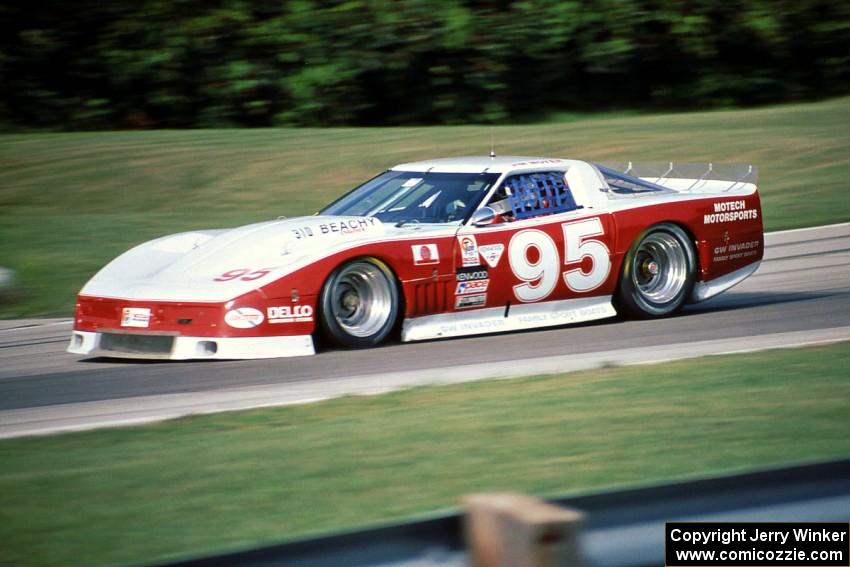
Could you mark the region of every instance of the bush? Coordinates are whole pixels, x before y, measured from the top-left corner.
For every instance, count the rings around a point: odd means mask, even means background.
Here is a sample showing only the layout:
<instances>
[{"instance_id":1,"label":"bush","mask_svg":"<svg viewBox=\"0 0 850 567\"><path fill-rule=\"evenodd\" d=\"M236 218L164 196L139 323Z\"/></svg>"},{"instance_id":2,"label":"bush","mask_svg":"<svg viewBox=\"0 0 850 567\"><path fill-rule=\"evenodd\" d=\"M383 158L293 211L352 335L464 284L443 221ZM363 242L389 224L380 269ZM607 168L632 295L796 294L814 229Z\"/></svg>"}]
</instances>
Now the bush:
<instances>
[{"instance_id":1,"label":"bush","mask_svg":"<svg viewBox=\"0 0 850 567\"><path fill-rule=\"evenodd\" d=\"M518 1L406 0L294 1L277 3L222 0L200 3L187 0L80 0L69 4L32 0L10 0L0 5L0 120L13 127L87 129L117 128L499 122L555 111L618 108L673 108L747 105L830 96L850 92L850 3L835 1L703 0L673 3L656 0Z\"/></svg>"}]
</instances>

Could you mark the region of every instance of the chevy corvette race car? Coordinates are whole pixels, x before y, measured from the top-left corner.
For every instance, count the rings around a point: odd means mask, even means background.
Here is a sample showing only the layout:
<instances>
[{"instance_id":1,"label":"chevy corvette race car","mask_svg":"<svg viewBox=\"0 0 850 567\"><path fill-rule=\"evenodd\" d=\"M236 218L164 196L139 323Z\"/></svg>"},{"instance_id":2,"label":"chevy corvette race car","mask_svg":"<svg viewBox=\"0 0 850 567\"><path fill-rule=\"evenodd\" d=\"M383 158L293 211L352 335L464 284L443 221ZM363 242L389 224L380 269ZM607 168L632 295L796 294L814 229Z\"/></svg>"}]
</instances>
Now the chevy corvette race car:
<instances>
[{"instance_id":1,"label":"chevy corvette race car","mask_svg":"<svg viewBox=\"0 0 850 567\"><path fill-rule=\"evenodd\" d=\"M85 355L175 359L246 359L314 354L317 334L347 348L377 345L395 330L403 342L562 325L622 315L650 318L672 315L686 303L703 301L737 284L756 270L764 254L762 217L754 166L598 164L566 159L482 156L432 160L398 165L357 187L313 216L274 220L232 229L194 231L163 237L133 248L106 265L80 291L69 352Z\"/></svg>"}]
</instances>

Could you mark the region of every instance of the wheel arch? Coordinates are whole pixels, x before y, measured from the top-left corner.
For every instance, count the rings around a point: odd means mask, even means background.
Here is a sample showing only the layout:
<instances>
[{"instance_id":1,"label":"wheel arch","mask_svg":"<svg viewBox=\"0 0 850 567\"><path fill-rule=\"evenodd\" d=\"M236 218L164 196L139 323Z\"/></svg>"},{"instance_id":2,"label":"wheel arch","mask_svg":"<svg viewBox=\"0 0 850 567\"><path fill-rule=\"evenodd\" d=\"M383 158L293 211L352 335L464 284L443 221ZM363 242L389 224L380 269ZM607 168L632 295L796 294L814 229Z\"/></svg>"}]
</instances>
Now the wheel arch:
<instances>
[{"instance_id":1,"label":"wheel arch","mask_svg":"<svg viewBox=\"0 0 850 567\"><path fill-rule=\"evenodd\" d=\"M646 233L657 226L666 224L675 226L684 231L693 245L693 249L695 257L696 271L698 275L701 271L702 267L700 258L698 241L695 232L689 224L681 220L669 219L665 219L656 221L637 232L633 238L623 247L618 246L618 251L619 261L616 267L617 276L615 290L620 286L623 273L624 263L630 250L639 243Z\"/></svg>"},{"instance_id":2,"label":"wheel arch","mask_svg":"<svg viewBox=\"0 0 850 567\"><path fill-rule=\"evenodd\" d=\"M692 287L700 277L700 248L694 232L688 224L679 220L659 220L639 230L625 249L621 252L613 298L614 305L620 315L626 315L637 316L641 318L654 317L666 315L652 315L646 312L639 314L634 307L626 306L629 302L623 299L622 294L624 287L624 278L631 278L630 265L632 255L637 252L638 248L647 237L660 228L671 227L679 230L688 241L690 254L693 264L690 280L686 285ZM676 313L687 302L690 292L686 287L685 299L674 310L666 314Z\"/></svg>"},{"instance_id":3,"label":"wheel arch","mask_svg":"<svg viewBox=\"0 0 850 567\"><path fill-rule=\"evenodd\" d=\"M394 323L394 327L390 334L391 336L400 329L404 317L407 300L405 287L399 275L399 271L396 267L395 262L383 254L362 254L349 258L346 262L358 259L371 259L381 263L390 273L398 294L399 301L398 310ZM339 267L338 265L331 273ZM328 277L331 277L329 272Z\"/></svg>"},{"instance_id":4,"label":"wheel arch","mask_svg":"<svg viewBox=\"0 0 850 567\"><path fill-rule=\"evenodd\" d=\"M320 342L327 341L325 314L323 307L323 297L328 283L333 275L346 265L353 262L364 261L375 264L389 273L389 277L397 293L398 305L391 329L387 336L392 336L398 333L403 322L407 298L398 271L391 260L381 254L360 253L347 256L338 260L323 274L316 297L316 319L313 332L314 339Z\"/></svg>"},{"instance_id":5,"label":"wheel arch","mask_svg":"<svg viewBox=\"0 0 850 567\"><path fill-rule=\"evenodd\" d=\"M378 262L384 266L390 272L393 281L399 294L400 301L398 319L403 319L404 311L407 302L407 298L405 294L405 288L394 261L383 254L362 254L353 255L339 262L325 275L325 279L322 282L322 288L329 277L339 268L346 263L357 260L373 260Z\"/></svg>"}]
</instances>

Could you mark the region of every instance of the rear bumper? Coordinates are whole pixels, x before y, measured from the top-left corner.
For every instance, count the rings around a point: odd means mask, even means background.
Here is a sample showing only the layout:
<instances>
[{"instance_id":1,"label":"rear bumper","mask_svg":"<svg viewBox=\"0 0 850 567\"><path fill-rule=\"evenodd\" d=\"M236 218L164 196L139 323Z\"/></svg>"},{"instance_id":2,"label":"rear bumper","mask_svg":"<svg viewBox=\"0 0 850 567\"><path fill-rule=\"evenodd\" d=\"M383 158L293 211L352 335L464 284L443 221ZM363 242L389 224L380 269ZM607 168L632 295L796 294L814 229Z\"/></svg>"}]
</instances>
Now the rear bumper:
<instances>
[{"instance_id":1,"label":"rear bumper","mask_svg":"<svg viewBox=\"0 0 850 567\"><path fill-rule=\"evenodd\" d=\"M115 332L94 332L74 330L67 352L82 355L121 358L175 360L230 359L256 359L314 355L315 351L311 335L263 337L198 337L163 334Z\"/></svg>"}]
</instances>

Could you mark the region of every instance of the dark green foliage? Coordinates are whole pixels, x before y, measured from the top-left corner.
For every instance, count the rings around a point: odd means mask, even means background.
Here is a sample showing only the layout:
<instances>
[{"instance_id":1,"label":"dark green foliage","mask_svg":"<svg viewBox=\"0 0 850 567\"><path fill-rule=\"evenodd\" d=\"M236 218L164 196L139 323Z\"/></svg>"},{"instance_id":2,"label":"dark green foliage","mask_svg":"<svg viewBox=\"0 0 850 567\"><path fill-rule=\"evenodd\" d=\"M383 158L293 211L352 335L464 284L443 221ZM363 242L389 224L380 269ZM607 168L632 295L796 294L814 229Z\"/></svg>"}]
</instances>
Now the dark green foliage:
<instances>
[{"instance_id":1,"label":"dark green foliage","mask_svg":"<svg viewBox=\"0 0 850 567\"><path fill-rule=\"evenodd\" d=\"M675 3L658 0L590 0L583 2L555 0L385 0L250 2L242 0L134 0L53 2L45 0L6 0L0 7L0 122L13 126L82 129L176 127L500 122L553 111L628 108L712 107L816 98L850 92L850 3L837 0L696 0Z\"/></svg>"}]
</instances>

